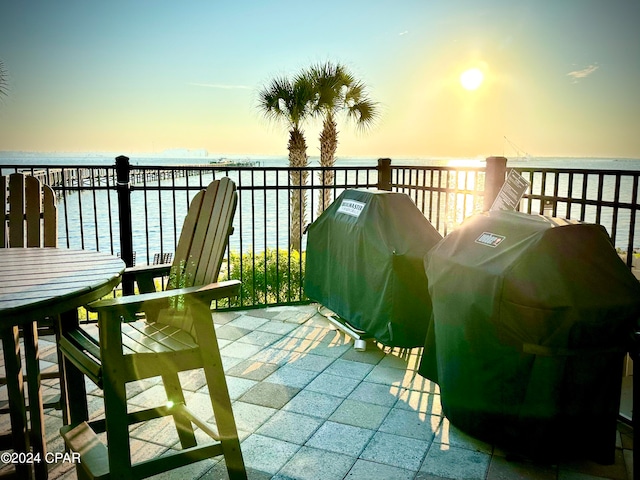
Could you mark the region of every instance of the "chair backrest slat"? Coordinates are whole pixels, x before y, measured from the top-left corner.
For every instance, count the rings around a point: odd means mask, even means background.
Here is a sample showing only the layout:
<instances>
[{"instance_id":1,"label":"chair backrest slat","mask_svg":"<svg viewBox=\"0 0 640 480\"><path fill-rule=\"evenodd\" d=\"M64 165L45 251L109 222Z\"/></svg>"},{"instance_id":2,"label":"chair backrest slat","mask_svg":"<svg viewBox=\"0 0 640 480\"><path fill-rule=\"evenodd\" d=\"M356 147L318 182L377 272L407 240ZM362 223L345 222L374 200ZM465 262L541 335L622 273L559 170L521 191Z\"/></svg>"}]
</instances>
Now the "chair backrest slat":
<instances>
[{"instance_id":1,"label":"chair backrest slat","mask_svg":"<svg viewBox=\"0 0 640 480\"><path fill-rule=\"evenodd\" d=\"M237 202L237 196L235 184L226 176L209 184L206 190L200 191L191 202L182 230L172 265L171 274L168 288L178 288L205 284L217 281L218 276L223 257L226 249Z\"/></svg>"},{"instance_id":2,"label":"chair backrest slat","mask_svg":"<svg viewBox=\"0 0 640 480\"><path fill-rule=\"evenodd\" d=\"M0 248L9 247L57 247L57 212L55 196L50 186L43 185L36 177L15 173L3 178L0 183L0 191L3 197L3 208L2 212L3 222L2 232L0 236Z\"/></svg>"},{"instance_id":3,"label":"chair backrest slat","mask_svg":"<svg viewBox=\"0 0 640 480\"><path fill-rule=\"evenodd\" d=\"M2 219L2 223L0 229L0 248L6 247L8 243L8 225L7 221L8 207L7 177L0 175L0 193L2 196L2 210L0 210L0 215Z\"/></svg>"},{"instance_id":4,"label":"chair backrest slat","mask_svg":"<svg viewBox=\"0 0 640 480\"><path fill-rule=\"evenodd\" d=\"M51 187L47 185L43 185L43 216L44 238L44 247L58 247L58 229L56 199L53 191Z\"/></svg>"}]
</instances>

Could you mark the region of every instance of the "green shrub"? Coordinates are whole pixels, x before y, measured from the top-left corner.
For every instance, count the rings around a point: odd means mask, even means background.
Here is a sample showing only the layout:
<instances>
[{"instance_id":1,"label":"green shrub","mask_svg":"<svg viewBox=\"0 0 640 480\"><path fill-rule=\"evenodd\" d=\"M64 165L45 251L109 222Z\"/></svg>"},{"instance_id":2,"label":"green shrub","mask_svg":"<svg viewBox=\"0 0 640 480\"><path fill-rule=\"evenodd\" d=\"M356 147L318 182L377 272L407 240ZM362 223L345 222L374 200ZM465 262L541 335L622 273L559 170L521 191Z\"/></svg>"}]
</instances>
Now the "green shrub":
<instances>
[{"instance_id":1,"label":"green shrub","mask_svg":"<svg viewBox=\"0 0 640 480\"><path fill-rule=\"evenodd\" d=\"M260 253L246 253L242 255L234 252L230 253L230 274L228 278L242 280L241 296L232 302L232 305L247 306L297 302L303 300L302 282L304 277L304 255L296 251L278 250L272 248Z\"/></svg>"}]
</instances>

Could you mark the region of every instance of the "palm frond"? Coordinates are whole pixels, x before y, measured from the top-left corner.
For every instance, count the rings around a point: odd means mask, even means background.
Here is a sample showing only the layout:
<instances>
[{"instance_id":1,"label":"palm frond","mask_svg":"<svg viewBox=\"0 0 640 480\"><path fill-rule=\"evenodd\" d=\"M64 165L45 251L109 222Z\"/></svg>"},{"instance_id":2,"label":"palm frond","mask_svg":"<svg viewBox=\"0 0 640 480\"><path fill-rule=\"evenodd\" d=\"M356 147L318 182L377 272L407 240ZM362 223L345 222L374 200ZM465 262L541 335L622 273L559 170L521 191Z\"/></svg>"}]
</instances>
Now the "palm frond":
<instances>
[{"instance_id":1,"label":"palm frond","mask_svg":"<svg viewBox=\"0 0 640 480\"><path fill-rule=\"evenodd\" d=\"M347 117L354 120L359 129L366 130L374 125L379 116L379 104L367 98L350 105L347 110Z\"/></svg>"},{"instance_id":2,"label":"palm frond","mask_svg":"<svg viewBox=\"0 0 640 480\"><path fill-rule=\"evenodd\" d=\"M3 62L1 60L0 62L0 96L3 95L7 96L8 92L8 75Z\"/></svg>"}]
</instances>

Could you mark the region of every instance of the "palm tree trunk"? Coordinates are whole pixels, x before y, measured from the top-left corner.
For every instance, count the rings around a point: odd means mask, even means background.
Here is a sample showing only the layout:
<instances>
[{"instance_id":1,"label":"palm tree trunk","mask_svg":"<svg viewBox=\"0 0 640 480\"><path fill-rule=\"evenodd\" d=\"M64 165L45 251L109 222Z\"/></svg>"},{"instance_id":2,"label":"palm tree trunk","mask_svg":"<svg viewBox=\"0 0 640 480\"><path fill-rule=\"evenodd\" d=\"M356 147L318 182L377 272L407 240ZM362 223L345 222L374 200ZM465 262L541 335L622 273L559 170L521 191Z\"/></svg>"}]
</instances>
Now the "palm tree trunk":
<instances>
[{"instance_id":1,"label":"palm tree trunk","mask_svg":"<svg viewBox=\"0 0 640 480\"><path fill-rule=\"evenodd\" d=\"M337 138L338 132L336 123L332 116L328 115L323 125L323 129L320 135L320 143L321 147L320 156L320 165L323 167L333 167L335 160L335 155L338 143ZM319 216L331 202L331 190L328 188L322 188L318 203L317 215ZM333 185L334 181L334 171L324 171L319 173L319 179L323 187L329 187Z\"/></svg>"},{"instance_id":2,"label":"palm tree trunk","mask_svg":"<svg viewBox=\"0 0 640 480\"><path fill-rule=\"evenodd\" d=\"M298 187L306 185L308 178L308 171L292 170L290 173L290 182L292 187L291 196L291 207L290 216L291 220L290 245L291 250L301 251L302 225L306 215L306 192ZM289 148L289 161L290 167L296 168L308 166L308 158L306 152L307 148L303 133L296 127L290 131Z\"/></svg>"}]
</instances>

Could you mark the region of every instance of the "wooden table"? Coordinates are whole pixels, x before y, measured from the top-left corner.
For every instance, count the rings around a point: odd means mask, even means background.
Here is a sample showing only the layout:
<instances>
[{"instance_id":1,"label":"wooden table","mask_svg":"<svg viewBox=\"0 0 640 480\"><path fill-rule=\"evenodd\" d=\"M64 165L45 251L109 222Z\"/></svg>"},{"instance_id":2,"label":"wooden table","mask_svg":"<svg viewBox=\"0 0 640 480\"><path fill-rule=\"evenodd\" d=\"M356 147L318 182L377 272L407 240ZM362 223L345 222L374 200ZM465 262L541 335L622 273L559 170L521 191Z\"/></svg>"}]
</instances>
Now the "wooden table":
<instances>
[{"instance_id":1,"label":"wooden table","mask_svg":"<svg viewBox=\"0 0 640 480\"><path fill-rule=\"evenodd\" d=\"M37 321L47 317L63 315L66 321L77 322L76 308L109 294L120 281L125 265L121 260L105 253L57 248L0 248L0 331L4 353L11 421L13 447L16 452L30 452L31 463L16 463L16 472L19 478L32 478L34 471L36 478L47 478L46 445L44 434L44 415L41 396L37 330ZM19 349L19 327L23 330L31 428L27 424L23 377ZM64 382L61 380L61 389L64 397ZM63 398L63 412L65 403L70 400Z\"/></svg>"}]
</instances>

